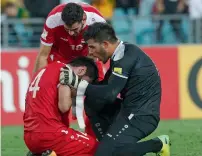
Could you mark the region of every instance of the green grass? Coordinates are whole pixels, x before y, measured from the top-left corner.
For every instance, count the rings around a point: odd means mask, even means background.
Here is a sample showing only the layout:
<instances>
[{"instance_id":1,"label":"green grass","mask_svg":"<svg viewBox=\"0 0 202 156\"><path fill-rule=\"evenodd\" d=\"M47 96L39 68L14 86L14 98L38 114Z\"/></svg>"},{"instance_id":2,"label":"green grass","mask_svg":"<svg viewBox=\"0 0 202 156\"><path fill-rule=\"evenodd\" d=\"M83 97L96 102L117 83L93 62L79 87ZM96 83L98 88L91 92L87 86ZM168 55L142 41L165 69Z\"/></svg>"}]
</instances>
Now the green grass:
<instances>
[{"instance_id":1,"label":"green grass","mask_svg":"<svg viewBox=\"0 0 202 156\"><path fill-rule=\"evenodd\" d=\"M158 135L164 134L168 134L170 137L172 142L171 153L172 151L171 156L202 156L202 120L176 120L172 121L162 121L157 129L149 138L154 137ZM1 131L2 135L1 136L2 156L25 156L27 151L27 149L23 141L23 128L21 127L2 127ZM147 154L152 156L154 155L152 154Z\"/></svg>"}]
</instances>

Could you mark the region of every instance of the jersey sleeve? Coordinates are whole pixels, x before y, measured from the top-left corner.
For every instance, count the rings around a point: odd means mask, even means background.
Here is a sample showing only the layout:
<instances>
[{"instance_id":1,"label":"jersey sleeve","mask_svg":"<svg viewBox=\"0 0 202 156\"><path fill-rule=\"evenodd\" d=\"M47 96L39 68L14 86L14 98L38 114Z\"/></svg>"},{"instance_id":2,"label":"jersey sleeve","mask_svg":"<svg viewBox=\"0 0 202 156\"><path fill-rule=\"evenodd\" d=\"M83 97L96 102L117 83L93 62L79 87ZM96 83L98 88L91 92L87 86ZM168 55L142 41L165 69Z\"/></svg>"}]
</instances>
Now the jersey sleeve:
<instances>
[{"instance_id":1,"label":"jersey sleeve","mask_svg":"<svg viewBox=\"0 0 202 156\"><path fill-rule=\"evenodd\" d=\"M112 74L121 78L128 79L129 75L130 72L133 66L133 62L130 61L134 61L132 59L125 57L120 60L116 61L113 62L112 69Z\"/></svg>"},{"instance_id":2,"label":"jersey sleeve","mask_svg":"<svg viewBox=\"0 0 202 156\"><path fill-rule=\"evenodd\" d=\"M87 20L88 25L90 25L96 22L106 22L106 21L100 12L95 8L91 6L90 6L84 11L88 14L86 15L90 17L88 21Z\"/></svg>"},{"instance_id":3,"label":"jersey sleeve","mask_svg":"<svg viewBox=\"0 0 202 156\"><path fill-rule=\"evenodd\" d=\"M95 12L94 11L93 16L92 18L96 20L93 21L93 23L98 22L106 22L106 21L103 17L102 15L97 12Z\"/></svg>"},{"instance_id":4,"label":"jersey sleeve","mask_svg":"<svg viewBox=\"0 0 202 156\"><path fill-rule=\"evenodd\" d=\"M43 31L41 35L41 39L40 37L41 41L41 43L44 45L48 46L52 46L54 42L55 38L54 40L54 33L53 28L50 28L49 23L51 22L49 18L50 17L48 17L45 24L44 25Z\"/></svg>"}]
</instances>

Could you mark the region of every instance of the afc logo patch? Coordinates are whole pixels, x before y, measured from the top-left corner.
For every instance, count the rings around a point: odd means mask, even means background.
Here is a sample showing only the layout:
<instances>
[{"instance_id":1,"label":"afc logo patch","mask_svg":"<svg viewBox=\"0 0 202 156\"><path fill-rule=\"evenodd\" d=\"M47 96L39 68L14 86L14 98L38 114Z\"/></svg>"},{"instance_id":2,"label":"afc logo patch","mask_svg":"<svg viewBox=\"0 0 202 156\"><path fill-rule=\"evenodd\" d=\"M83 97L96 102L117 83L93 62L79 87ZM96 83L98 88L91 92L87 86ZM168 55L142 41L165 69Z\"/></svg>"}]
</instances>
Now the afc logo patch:
<instances>
[{"instance_id":1,"label":"afc logo patch","mask_svg":"<svg viewBox=\"0 0 202 156\"><path fill-rule=\"evenodd\" d=\"M114 67L114 70L113 71L118 74L122 75L122 68L118 67Z\"/></svg>"}]
</instances>

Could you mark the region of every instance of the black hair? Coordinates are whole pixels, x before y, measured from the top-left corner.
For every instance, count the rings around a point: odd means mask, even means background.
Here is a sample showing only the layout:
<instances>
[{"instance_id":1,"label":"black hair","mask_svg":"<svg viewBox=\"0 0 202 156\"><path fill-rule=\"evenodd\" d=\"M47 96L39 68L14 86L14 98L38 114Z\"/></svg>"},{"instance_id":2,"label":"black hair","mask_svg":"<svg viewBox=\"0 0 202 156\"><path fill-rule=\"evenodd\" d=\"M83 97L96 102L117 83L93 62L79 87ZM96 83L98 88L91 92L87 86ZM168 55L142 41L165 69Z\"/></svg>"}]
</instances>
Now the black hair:
<instances>
[{"instance_id":1,"label":"black hair","mask_svg":"<svg viewBox=\"0 0 202 156\"><path fill-rule=\"evenodd\" d=\"M85 75L90 77L94 83L95 82L98 80L98 69L96 64L94 60L90 58L83 56L79 56L81 57L78 57L72 60L69 64L74 67L85 66L87 67L86 73Z\"/></svg>"},{"instance_id":2,"label":"black hair","mask_svg":"<svg viewBox=\"0 0 202 156\"><path fill-rule=\"evenodd\" d=\"M84 12L83 8L78 4L74 3L67 3L62 12L62 13L61 17L65 24L69 26L71 26L75 23L77 22L81 22L83 18Z\"/></svg>"},{"instance_id":3,"label":"black hair","mask_svg":"<svg viewBox=\"0 0 202 156\"><path fill-rule=\"evenodd\" d=\"M94 39L97 42L102 43L104 41L108 41L112 43L114 43L119 39L116 36L115 31L112 26L107 23L99 22L97 22L89 26L87 30L84 33L84 40L86 41L90 39Z\"/></svg>"}]
</instances>

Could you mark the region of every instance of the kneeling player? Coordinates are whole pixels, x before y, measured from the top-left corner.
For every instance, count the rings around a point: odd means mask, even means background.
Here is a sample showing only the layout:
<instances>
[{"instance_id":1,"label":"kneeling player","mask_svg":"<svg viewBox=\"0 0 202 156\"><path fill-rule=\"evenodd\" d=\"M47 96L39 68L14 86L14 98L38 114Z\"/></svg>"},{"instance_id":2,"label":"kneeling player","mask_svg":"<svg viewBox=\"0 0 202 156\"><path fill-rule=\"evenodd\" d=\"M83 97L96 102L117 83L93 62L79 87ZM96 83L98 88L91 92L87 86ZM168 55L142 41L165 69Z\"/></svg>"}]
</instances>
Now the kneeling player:
<instances>
[{"instance_id":1,"label":"kneeling player","mask_svg":"<svg viewBox=\"0 0 202 156\"><path fill-rule=\"evenodd\" d=\"M105 83L97 85L88 83L84 79L77 85L74 83L67 83L74 79L78 79L77 77L73 77L68 73L72 72L67 70L61 72L61 84L68 84L77 88L77 96L86 96L85 101L86 113L90 120L94 130L100 142L96 152L95 156L142 156L148 153L155 153L160 156L170 156L170 145L169 136L163 135L147 141L140 141L144 138L151 134L157 127L160 120L161 87L161 79L155 64L153 62L142 50L135 45L118 40L114 30L111 26L105 23L95 23L89 27L83 36L88 45L89 49L89 54L102 60L103 64L110 60L110 67L104 78ZM120 93L122 100L118 100L116 96ZM76 105L83 104L83 101L79 102Z\"/></svg>"},{"instance_id":2,"label":"kneeling player","mask_svg":"<svg viewBox=\"0 0 202 156\"><path fill-rule=\"evenodd\" d=\"M24 117L24 140L29 150L33 153L41 153L49 149L53 150L59 156L85 156L89 156L94 155L94 152L97 146L97 141L89 135L84 135L84 134L73 129L69 128L68 117L69 109L71 108L73 95L69 86L59 84L60 68L67 65L60 62L55 62L48 65L37 72L32 79L32 81L29 86L26 96L26 101ZM98 71L96 66L92 60L88 58L84 57L79 57L72 61L69 65L73 72L81 78L91 82L97 79Z\"/></svg>"}]
</instances>

